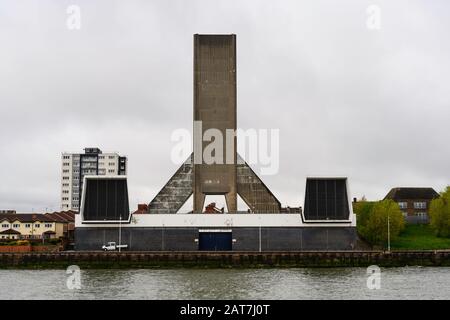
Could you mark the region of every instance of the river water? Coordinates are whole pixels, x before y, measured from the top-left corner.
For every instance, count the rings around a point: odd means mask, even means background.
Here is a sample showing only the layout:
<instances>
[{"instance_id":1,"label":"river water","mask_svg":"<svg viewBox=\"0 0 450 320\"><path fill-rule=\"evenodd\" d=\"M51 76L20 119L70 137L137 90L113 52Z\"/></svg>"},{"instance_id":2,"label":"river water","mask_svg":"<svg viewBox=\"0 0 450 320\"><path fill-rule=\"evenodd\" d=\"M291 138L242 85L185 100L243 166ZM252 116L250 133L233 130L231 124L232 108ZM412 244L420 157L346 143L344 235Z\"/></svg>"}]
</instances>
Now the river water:
<instances>
[{"instance_id":1,"label":"river water","mask_svg":"<svg viewBox=\"0 0 450 320\"><path fill-rule=\"evenodd\" d=\"M0 299L450 299L450 268L403 267L381 269L379 289L368 289L367 284L368 275L365 268L299 269L146 269L120 270L81 270L79 274L81 289L68 289L67 282L69 276L65 270L0 270Z\"/></svg>"}]
</instances>

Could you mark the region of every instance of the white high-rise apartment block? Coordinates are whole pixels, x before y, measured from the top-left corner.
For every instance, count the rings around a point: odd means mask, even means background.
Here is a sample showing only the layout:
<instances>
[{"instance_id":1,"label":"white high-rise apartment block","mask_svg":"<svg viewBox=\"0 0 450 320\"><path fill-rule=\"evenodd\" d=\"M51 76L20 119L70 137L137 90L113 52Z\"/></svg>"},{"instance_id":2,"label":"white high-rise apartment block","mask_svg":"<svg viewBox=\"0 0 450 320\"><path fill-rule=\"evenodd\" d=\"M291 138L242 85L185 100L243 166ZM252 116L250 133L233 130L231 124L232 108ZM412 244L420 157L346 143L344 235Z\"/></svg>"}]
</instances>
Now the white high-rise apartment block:
<instances>
[{"instance_id":1,"label":"white high-rise apartment block","mask_svg":"<svg viewBox=\"0 0 450 320\"><path fill-rule=\"evenodd\" d=\"M98 148L84 148L85 153L62 153L61 182L61 209L79 211L82 189L83 179L85 175L104 175L111 176L127 174L127 158L116 153L104 153Z\"/></svg>"}]
</instances>

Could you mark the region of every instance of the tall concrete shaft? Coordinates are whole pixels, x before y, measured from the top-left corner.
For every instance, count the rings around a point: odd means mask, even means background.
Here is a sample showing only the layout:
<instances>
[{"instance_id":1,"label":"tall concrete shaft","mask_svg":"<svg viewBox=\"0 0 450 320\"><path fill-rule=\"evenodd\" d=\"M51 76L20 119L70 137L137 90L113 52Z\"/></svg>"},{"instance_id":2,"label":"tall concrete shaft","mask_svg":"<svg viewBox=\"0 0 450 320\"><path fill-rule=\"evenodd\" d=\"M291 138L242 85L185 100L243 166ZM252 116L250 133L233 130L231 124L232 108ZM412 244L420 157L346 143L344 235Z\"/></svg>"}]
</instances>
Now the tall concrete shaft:
<instances>
[{"instance_id":1,"label":"tall concrete shaft","mask_svg":"<svg viewBox=\"0 0 450 320\"><path fill-rule=\"evenodd\" d=\"M234 134L230 142L226 143L227 129L236 130L236 35L204 35L194 34L194 41L194 170L193 187L194 205L193 212L198 213L202 212L206 195L225 195L228 212L237 212L237 176L236 163L237 159L236 146L236 138ZM222 134L223 140L220 149L213 152L215 163L209 164L205 163L204 154L205 147L214 141L207 142L202 140L207 129L218 129ZM201 120L201 129L197 126Z\"/></svg>"}]
</instances>

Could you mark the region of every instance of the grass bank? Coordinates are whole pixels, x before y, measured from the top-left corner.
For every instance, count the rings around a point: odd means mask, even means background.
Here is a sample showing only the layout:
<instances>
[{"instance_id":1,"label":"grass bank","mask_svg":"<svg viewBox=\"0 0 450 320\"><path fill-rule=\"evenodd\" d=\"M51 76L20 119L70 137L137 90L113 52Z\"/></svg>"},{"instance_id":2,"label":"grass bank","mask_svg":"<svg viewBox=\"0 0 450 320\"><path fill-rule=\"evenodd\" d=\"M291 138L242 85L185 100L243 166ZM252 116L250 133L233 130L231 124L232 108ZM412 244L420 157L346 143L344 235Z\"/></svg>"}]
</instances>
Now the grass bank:
<instances>
[{"instance_id":1,"label":"grass bank","mask_svg":"<svg viewBox=\"0 0 450 320\"><path fill-rule=\"evenodd\" d=\"M403 232L399 236L396 240L391 242L391 250L437 250L450 249L450 238L441 238L436 236L434 232L429 225L409 225L407 224Z\"/></svg>"}]
</instances>

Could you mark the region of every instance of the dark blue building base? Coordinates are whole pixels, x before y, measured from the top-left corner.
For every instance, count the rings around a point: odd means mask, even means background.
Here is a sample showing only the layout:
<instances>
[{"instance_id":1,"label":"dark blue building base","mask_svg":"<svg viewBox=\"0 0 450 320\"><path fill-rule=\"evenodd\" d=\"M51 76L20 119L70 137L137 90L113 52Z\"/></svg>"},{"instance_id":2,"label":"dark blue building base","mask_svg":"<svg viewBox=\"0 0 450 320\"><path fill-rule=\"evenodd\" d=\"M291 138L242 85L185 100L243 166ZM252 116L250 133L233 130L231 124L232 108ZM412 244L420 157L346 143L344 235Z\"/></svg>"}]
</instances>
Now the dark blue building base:
<instances>
[{"instance_id":1,"label":"dark blue building base","mask_svg":"<svg viewBox=\"0 0 450 320\"><path fill-rule=\"evenodd\" d=\"M121 235L121 244L127 244L130 251L196 251L206 248L215 248L219 250L248 251L307 251L312 250L327 251L352 250L356 248L357 236L355 227L237 227L229 228L232 237L223 237L216 239L212 236L201 236L203 228L193 227L168 228L133 227L129 228L122 228ZM119 243L119 228L84 227L75 229L75 250L101 250L102 245L113 241ZM231 239L231 243L224 243L225 239ZM215 228L207 228L210 230ZM213 243L221 243L219 245Z\"/></svg>"}]
</instances>

